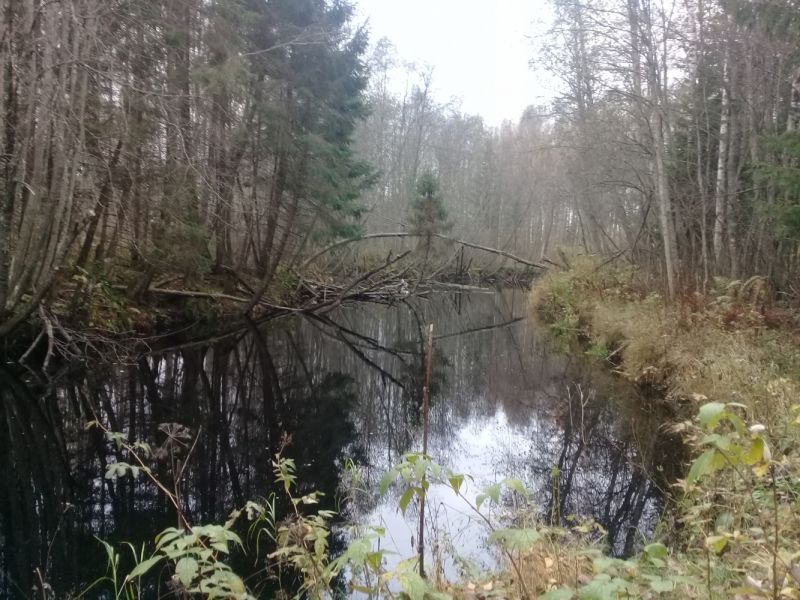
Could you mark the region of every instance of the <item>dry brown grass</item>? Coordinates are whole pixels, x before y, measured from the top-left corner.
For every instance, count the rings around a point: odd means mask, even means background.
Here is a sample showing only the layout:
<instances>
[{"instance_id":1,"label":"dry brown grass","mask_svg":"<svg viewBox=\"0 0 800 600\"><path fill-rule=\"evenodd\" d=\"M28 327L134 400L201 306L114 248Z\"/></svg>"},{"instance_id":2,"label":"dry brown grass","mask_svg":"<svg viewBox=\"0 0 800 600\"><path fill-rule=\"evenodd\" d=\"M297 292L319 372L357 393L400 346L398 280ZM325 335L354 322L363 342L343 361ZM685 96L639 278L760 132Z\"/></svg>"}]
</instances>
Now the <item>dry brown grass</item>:
<instances>
[{"instance_id":1,"label":"dry brown grass","mask_svg":"<svg viewBox=\"0 0 800 600\"><path fill-rule=\"evenodd\" d=\"M531 553L520 560L520 571L522 575L524 586L517 581L511 581L511 587L518 592L517 596L521 598L524 594L523 590L527 590L536 597L551 589L558 588L568 588L579 589L581 585L591 580L593 572L592 563L596 556L584 552L592 546L586 542L565 543L565 538L554 538L537 545ZM579 550L585 553L579 554Z\"/></svg>"},{"instance_id":2,"label":"dry brown grass","mask_svg":"<svg viewBox=\"0 0 800 600\"><path fill-rule=\"evenodd\" d=\"M576 263L571 271L550 273L536 283L531 295L531 309L559 332L571 332L591 345L607 348L613 354L612 359L621 359L616 371L634 382L656 382L664 387L666 399L691 400L696 406L707 401L743 403L752 411L750 418L776 428L800 394L800 341L794 316L784 311L776 318L779 309L759 305L760 298L701 297L697 293L670 303L658 294L646 292L652 283L635 270L598 269L594 260L585 259Z\"/></svg>"},{"instance_id":3,"label":"dry brown grass","mask_svg":"<svg viewBox=\"0 0 800 600\"><path fill-rule=\"evenodd\" d=\"M537 598L551 589L566 588L578 589L584 584L592 580L593 572L593 560L603 554L604 547L601 542L591 540L575 533L560 532L547 534L528 551L523 554L514 552L515 566L502 552L499 558L499 568L497 572L488 574L482 579L471 581L464 581L456 585L441 580L434 582L435 589L446 592L455 600L480 600L496 596L515 598Z\"/></svg>"},{"instance_id":4,"label":"dry brown grass","mask_svg":"<svg viewBox=\"0 0 800 600\"><path fill-rule=\"evenodd\" d=\"M656 293L649 293L650 283L637 272L600 269L588 258L567 272L552 273L537 282L531 297L531 309L579 352L589 347L607 349L614 372L638 384L654 384L662 399L684 407L684 416L694 416L701 405L711 402L734 403L730 408L747 424L765 425L765 443L772 449L769 470L757 472L728 456L718 469L701 480L675 482L675 502L669 520L681 526L665 539L675 545L673 557L680 560L669 569L694 576L716 598L748 587L755 593L735 597L798 597L796 588L784 595L780 585L800 585L800 437L798 431L800 408L800 336L796 311L765 304L765 284L762 279L743 283L720 281L708 296L693 294L669 302ZM715 444L707 437L710 431L688 421L674 424L698 455ZM738 433L728 424L713 429L749 449L750 436ZM721 551L710 552L708 542L724 538L732 541ZM653 397L643 393L644 403Z\"/></svg>"}]
</instances>

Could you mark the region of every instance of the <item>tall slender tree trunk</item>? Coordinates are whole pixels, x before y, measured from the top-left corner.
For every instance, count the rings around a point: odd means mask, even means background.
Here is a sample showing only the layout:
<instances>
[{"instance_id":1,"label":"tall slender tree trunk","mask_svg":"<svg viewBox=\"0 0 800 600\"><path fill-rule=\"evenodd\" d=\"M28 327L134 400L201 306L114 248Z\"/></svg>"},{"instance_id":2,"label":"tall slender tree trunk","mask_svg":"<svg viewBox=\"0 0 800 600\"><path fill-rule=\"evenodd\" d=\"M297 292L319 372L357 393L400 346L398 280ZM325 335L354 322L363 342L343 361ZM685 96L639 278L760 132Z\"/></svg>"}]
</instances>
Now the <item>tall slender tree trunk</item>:
<instances>
[{"instance_id":1,"label":"tall slender tree trunk","mask_svg":"<svg viewBox=\"0 0 800 600\"><path fill-rule=\"evenodd\" d=\"M726 221L726 196L727 178L726 171L728 164L729 142L730 106L729 85L729 55L726 47L726 52L723 69L723 83L721 91L721 119L720 123L715 198L714 238L713 238L716 272L720 273L722 269L724 236Z\"/></svg>"},{"instance_id":2,"label":"tall slender tree trunk","mask_svg":"<svg viewBox=\"0 0 800 600\"><path fill-rule=\"evenodd\" d=\"M663 122L660 108L655 104L653 111L652 123L654 135L657 192L659 200L659 212L662 235L664 239L664 254L669 296L674 297L676 293L675 254L673 231L671 202L666 164L663 134Z\"/></svg>"},{"instance_id":3,"label":"tall slender tree trunk","mask_svg":"<svg viewBox=\"0 0 800 600\"><path fill-rule=\"evenodd\" d=\"M800 128L800 67L798 67L793 76L792 83L789 112L787 123L787 131L793 132Z\"/></svg>"},{"instance_id":4,"label":"tall slender tree trunk","mask_svg":"<svg viewBox=\"0 0 800 600\"><path fill-rule=\"evenodd\" d=\"M16 192L11 158L14 152L15 141L14 131L17 120L17 107L15 98L14 73L11 58L11 45L9 32L13 26L13 13L3 0L0 4L0 56L3 60L0 64L0 147L2 151L0 155L0 225L0 322L4 321L12 261L11 235L15 204Z\"/></svg>"},{"instance_id":5,"label":"tall slender tree trunk","mask_svg":"<svg viewBox=\"0 0 800 600\"><path fill-rule=\"evenodd\" d=\"M740 119L734 110L733 99L731 97L729 134L727 164L727 178L725 191L726 205L725 209L727 230L728 251L730 266L730 278L734 281L739 275L738 251L736 207L736 202L738 191L738 174L737 164L739 149L741 144L739 126ZM732 85L730 94L734 89Z\"/></svg>"},{"instance_id":6,"label":"tall slender tree trunk","mask_svg":"<svg viewBox=\"0 0 800 600\"><path fill-rule=\"evenodd\" d=\"M648 77L649 97L651 105L650 126L652 133L652 152L654 159L654 187L658 199L660 228L663 240L664 262L669 296L674 297L676 293L677 247L672 210L664 133L666 122L663 104L666 100L666 93L663 89L658 72L659 54L654 35L651 11L646 9L642 14L645 19L645 30L648 54Z\"/></svg>"}]
</instances>

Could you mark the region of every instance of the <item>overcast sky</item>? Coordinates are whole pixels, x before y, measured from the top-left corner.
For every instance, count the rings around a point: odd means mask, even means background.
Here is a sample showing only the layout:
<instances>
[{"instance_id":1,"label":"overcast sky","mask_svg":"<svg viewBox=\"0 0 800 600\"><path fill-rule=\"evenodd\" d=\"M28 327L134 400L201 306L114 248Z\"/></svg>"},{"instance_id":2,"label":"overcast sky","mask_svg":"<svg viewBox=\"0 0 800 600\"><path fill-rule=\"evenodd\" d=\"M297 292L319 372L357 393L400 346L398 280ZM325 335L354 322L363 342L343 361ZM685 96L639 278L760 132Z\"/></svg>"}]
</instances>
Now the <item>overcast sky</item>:
<instances>
[{"instance_id":1,"label":"overcast sky","mask_svg":"<svg viewBox=\"0 0 800 600\"><path fill-rule=\"evenodd\" d=\"M529 37L539 31L548 14L544 0L356 0L359 10L359 23L369 19L371 43L387 36L394 44L401 59L412 62L427 63L434 66L434 86L437 100L444 102L455 96L463 98L462 112L482 115L487 124L497 126L505 119L517 121L526 106L547 101L549 90L541 82L542 78L530 70L528 64L533 51Z\"/></svg>"}]
</instances>

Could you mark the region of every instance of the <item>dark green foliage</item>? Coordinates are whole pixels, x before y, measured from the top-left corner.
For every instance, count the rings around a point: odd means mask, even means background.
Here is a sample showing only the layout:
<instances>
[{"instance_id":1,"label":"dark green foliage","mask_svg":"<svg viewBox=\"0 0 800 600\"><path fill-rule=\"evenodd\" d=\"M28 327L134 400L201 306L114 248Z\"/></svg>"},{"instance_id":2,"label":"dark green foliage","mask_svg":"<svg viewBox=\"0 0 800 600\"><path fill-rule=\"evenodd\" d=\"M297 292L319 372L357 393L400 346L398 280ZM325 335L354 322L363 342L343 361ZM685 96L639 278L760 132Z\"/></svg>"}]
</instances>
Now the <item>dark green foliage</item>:
<instances>
[{"instance_id":1,"label":"dark green foliage","mask_svg":"<svg viewBox=\"0 0 800 600\"><path fill-rule=\"evenodd\" d=\"M780 200L773 210L777 211L787 236L800 239L800 169L797 164L800 159L800 133L792 131L779 136L766 138L763 142L763 146L775 158L769 163L763 163L756 166L755 173L757 181L768 186L772 186L778 193L776 197Z\"/></svg>"},{"instance_id":2,"label":"dark green foliage","mask_svg":"<svg viewBox=\"0 0 800 600\"><path fill-rule=\"evenodd\" d=\"M422 173L417 182L417 195L412 204L412 223L415 233L427 236L444 233L450 229L451 225L448 221L448 214L439 194L440 188L440 180L433 172L428 170Z\"/></svg>"},{"instance_id":3,"label":"dark green foliage","mask_svg":"<svg viewBox=\"0 0 800 600\"><path fill-rule=\"evenodd\" d=\"M362 59L368 43L366 30L360 29L350 36L346 31L352 18L353 8L349 2L328 3L317 0L273 0L264 7L255 3L253 10L260 12L260 18L251 35L257 47L279 47L273 52L253 56L253 73L264 73L266 78L255 83L253 91L261 131L262 153L284 156L288 189L314 206L316 217L309 224L297 223L300 229L312 228L313 239L320 240L357 234L359 230L355 222L365 210L357 201L362 191L374 184L376 174L371 166L354 156L351 143L356 124L368 114L362 95L368 83L366 67ZM304 29L306 36L319 37L314 31L328 32L320 43L292 43ZM282 99L277 103L273 91L275 80L281 81Z\"/></svg>"},{"instance_id":4,"label":"dark green foliage","mask_svg":"<svg viewBox=\"0 0 800 600\"><path fill-rule=\"evenodd\" d=\"M728 11L733 14L739 23L750 30L759 29L767 32L776 38L797 35L800 31L800 4L795 0L791 0L780 2L753 2L738 0L728 0L725 4Z\"/></svg>"}]
</instances>

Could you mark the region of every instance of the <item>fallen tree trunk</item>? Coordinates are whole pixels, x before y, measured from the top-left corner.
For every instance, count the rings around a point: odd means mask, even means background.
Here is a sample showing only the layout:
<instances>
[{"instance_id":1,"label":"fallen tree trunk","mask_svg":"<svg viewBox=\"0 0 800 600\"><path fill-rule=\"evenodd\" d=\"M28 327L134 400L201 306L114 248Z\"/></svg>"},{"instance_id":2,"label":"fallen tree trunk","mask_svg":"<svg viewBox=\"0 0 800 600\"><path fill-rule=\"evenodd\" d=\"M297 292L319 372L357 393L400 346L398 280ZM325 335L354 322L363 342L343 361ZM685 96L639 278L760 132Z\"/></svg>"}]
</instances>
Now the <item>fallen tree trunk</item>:
<instances>
[{"instance_id":1,"label":"fallen tree trunk","mask_svg":"<svg viewBox=\"0 0 800 600\"><path fill-rule=\"evenodd\" d=\"M246 303L250 301L249 299L242 298L220 293L208 292L201 292L165 289L151 288L146 293L153 294L175 296L180 297L201 298L219 300L228 300L242 303Z\"/></svg>"},{"instance_id":2,"label":"fallen tree trunk","mask_svg":"<svg viewBox=\"0 0 800 600\"><path fill-rule=\"evenodd\" d=\"M315 260L324 254L339 247L352 243L371 239L390 238L422 237L429 234L420 234L405 232L393 232L391 233L382 233L370 234L339 241L324 248L305 261L301 266L300 270L303 271ZM430 236L446 240L479 250L499 255L528 266L541 269L547 269L548 267L540 263L535 263L519 257L503 250L491 248L444 235L435 233Z\"/></svg>"},{"instance_id":3,"label":"fallen tree trunk","mask_svg":"<svg viewBox=\"0 0 800 600\"><path fill-rule=\"evenodd\" d=\"M410 251L408 251L393 259L390 256L384 264L370 271L361 277L356 279L340 292L332 305L324 310L321 314L327 313L341 305L342 299L356 287L360 283L368 279L374 275L399 261L410 253Z\"/></svg>"},{"instance_id":4,"label":"fallen tree trunk","mask_svg":"<svg viewBox=\"0 0 800 600\"><path fill-rule=\"evenodd\" d=\"M248 303L250 299L233 296L222 293L208 292L190 291L161 288L150 288L146 290L146 294L153 294L167 296L194 298L200 298L218 300L228 300L241 303ZM122 285L114 285L113 289L126 291L127 287Z\"/></svg>"}]
</instances>

